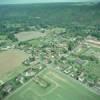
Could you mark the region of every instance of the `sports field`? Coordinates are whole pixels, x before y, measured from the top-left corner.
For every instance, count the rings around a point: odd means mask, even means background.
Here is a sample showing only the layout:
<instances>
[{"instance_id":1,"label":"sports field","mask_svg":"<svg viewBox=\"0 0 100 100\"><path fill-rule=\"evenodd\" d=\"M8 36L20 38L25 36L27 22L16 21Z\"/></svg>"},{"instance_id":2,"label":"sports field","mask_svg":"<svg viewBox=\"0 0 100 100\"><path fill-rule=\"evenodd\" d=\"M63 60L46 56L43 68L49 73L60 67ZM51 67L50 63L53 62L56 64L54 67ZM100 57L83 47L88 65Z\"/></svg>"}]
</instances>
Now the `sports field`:
<instances>
[{"instance_id":1,"label":"sports field","mask_svg":"<svg viewBox=\"0 0 100 100\"><path fill-rule=\"evenodd\" d=\"M27 32L22 32L15 34L16 38L20 41L25 41L29 40L34 39L45 36L47 34L45 33L44 33L36 31L29 31Z\"/></svg>"},{"instance_id":2,"label":"sports field","mask_svg":"<svg viewBox=\"0 0 100 100\"><path fill-rule=\"evenodd\" d=\"M50 83L50 85L46 88L44 88L40 86L37 84L32 80L27 83L22 87L17 90L12 94L8 97L7 96L6 100L100 100L100 96L92 92L86 88L84 87L80 84L69 78L61 73L54 70L48 69L50 70L44 70L46 71L41 74L40 73L40 77L41 77Z\"/></svg>"},{"instance_id":3,"label":"sports field","mask_svg":"<svg viewBox=\"0 0 100 100\"><path fill-rule=\"evenodd\" d=\"M24 61L28 56L29 55L24 52L20 50L13 49L11 50L0 52L0 79L2 79L2 77L7 75L9 73L13 71L15 71L15 69L19 66L21 66L19 65L23 62L21 61Z\"/></svg>"}]
</instances>

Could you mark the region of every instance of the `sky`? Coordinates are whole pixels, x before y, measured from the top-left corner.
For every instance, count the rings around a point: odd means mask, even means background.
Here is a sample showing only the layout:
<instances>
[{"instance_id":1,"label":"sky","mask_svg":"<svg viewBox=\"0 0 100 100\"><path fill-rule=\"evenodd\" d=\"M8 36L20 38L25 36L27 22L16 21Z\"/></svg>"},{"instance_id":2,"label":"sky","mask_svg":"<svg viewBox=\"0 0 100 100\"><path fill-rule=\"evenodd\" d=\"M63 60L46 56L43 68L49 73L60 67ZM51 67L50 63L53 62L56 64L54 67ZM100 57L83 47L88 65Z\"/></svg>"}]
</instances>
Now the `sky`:
<instances>
[{"instance_id":1,"label":"sky","mask_svg":"<svg viewBox=\"0 0 100 100\"><path fill-rule=\"evenodd\" d=\"M93 1L100 1L100 0L0 0L0 4L14 4L27 3L38 3L51 2L80 2Z\"/></svg>"}]
</instances>

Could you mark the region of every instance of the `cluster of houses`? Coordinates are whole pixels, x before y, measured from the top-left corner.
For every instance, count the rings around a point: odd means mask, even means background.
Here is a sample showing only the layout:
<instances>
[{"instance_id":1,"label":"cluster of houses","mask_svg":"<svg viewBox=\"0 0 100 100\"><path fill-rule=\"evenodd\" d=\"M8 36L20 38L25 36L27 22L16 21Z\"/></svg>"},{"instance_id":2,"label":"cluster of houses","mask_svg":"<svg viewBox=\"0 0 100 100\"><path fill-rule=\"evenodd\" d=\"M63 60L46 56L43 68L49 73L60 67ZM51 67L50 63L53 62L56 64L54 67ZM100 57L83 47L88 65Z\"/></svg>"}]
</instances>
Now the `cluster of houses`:
<instances>
[{"instance_id":1,"label":"cluster of houses","mask_svg":"<svg viewBox=\"0 0 100 100\"><path fill-rule=\"evenodd\" d=\"M59 70L67 75L71 76L71 77L76 79L83 83L84 81L85 83L85 76L84 72L81 72L78 76L77 71L78 73L78 68L76 68L72 66L67 66L66 68L64 67L61 68L61 67L62 66L58 67L55 68Z\"/></svg>"},{"instance_id":2,"label":"cluster of houses","mask_svg":"<svg viewBox=\"0 0 100 100\"><path fill-rule=\"evenodd\" d=\"M35 59L35 57L28 57L27 59L23 61L23 64L27 66L28 65L32 65L34 63Z\"/></svg>"},{"instance_id":3,"label":"cluster of houses","mask_svg":"<svg viewBox=\"0 0 100 100\"><path fill-rule=\"evenodd\" d=\"M85 60L77 59L75 61L76 64L82 66L80 67L74 67L74 63L73 65L68 64L70 65L62 66L64 65L55 67L56 69L62 72L67 75L68 75L73 78L81 82L82 83L83 83L89 86L90 87L94 87L100 91L100 79L99 78L95 79L90 79L92 78L88 77L89 72L88 74L84 69L83 66L80 65L83 65L87 62Z\"/></svg>"},{"instance_id":4,"label":"cluster of houses","mask_svg":"<svg viewBox=\"0 0 100 100\"><path fill-rule=\"evenodd\" d=\"M100 88L100 83L98 79L96 84L94 81L95 80L91 80L87 79L86 73L87 74L84 70L80 72L80 69L76 68L78 67L73 67L74 65L75 64L81 66L85 65L84 66L87 64L88 60L83 60L80 58L77 59L76 57L75 63L72 65L67 66L65 69L65 67L61 67L66 65L63 64L66 63L66 62L68 58L67 54L68 50L67 42L65 41L60 43L60 42L56 40L56 43L51 42L46 46L41 46L33 51L35 52L35 56L36 60L39 60L37 61L41 60L41 55L42 57L42 62L43 60L45 64L51 63L52 65L55 61L57 62L56 65L57 67L56 68L66 74L80 81L80 82L88 84L92 86L96 86L97 89L97 87ZM59 64L62 60L62 64L63 62L62 66L60 66L59 66L58 62ZM83 44L82 46L84 46ZM31 61L30 62L31 64Z\"/></svg>"},{"instance_id":5,"label":"cluster of houses","mask_svg":"<svg viewBox=\"0 0 100 100\"><path fill-rule=\"evenodd\" d=\"M24 84L29 80L33 78L43 69L44 69L44 66L39 66L41 67L37 66L35 67L31 67L27 69L22 73L12 79L5 83L0 86L0 100L1 100L1 97L3 99L4 98L18 88ZM47 85L48 84L41 79L42 81L40 83L38 82L41 86L46 87Z\"/></svg>"}]
</instances>

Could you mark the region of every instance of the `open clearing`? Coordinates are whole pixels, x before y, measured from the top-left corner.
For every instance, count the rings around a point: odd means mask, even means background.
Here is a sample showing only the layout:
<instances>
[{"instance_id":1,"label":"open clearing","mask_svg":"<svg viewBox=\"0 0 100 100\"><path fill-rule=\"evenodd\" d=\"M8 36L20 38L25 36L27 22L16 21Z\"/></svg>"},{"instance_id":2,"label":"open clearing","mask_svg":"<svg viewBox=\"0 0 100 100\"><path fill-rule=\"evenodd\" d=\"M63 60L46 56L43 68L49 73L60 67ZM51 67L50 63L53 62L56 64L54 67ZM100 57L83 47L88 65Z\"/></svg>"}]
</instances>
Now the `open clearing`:
<instances>
[{"instance_id":1,"label":"open clearing","mask_svg":"<svg viewBox=\"0 0 100 100\"><path fill-rule=\"evenodd\" d=\"M46 34L47 33L43 33L38 31L29 31L27 32L22 32L15 34L16 38L20 41L25 41L38 38L40 37L44 37Z\"/></svg>"},{"instance_id":2,"label":"open clearing","mask_svg":"<svg viewBox=\"0 0 100 100\"><path fill-rule=\"evenodd\" d=\"M50 83L50 84L51 85L46 88L41 87L33 81L33 80L26 84L22 87L17 90L12 94L8 97L7 96L6 100L100 100L100 96L95 94L92 92L91 92L84 87L80 84L79 84L73 80L62 74L63 73L55 72L54 70L48 69L50 70L45 70L45 72L41 73L40 76L44 79Z\"/></svg>"},{"instance_id":3,"label":"open clearing","mask_svg":"<svg viewBox=\"0 0 100 100\"><path fill-rule=\"evenodd\" d=\"M8 74L6 73L9 73L15 70L22 62L23 60L24 62L24 58L25 60L27 56L28 58L28 54L25 53L25 52L18 50L13 49L11 50L0 52L0 78L6 75Z\"/></svg>"}]
</instances>

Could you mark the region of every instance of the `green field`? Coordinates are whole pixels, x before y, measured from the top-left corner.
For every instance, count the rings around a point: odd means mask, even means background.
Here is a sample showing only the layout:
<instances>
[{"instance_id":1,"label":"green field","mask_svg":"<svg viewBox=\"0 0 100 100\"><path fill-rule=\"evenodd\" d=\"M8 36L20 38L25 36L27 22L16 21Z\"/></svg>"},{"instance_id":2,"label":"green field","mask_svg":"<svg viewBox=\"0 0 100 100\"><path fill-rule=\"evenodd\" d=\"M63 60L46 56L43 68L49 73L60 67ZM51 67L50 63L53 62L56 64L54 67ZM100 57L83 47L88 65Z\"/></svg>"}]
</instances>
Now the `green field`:
<instances>
[{"instance_id":1,"label":"green field","mask_svg":"<svg viewBox=\"0 0 100 100\"><path fill-rule=\"evenodd\" d=\"M8 78L10 74L10 77L14 76L11 74L14 73L15 74L18 69L20 69L19 65L20 66L21 66L23 61L28 57L29 57L29 55L22 51L17 49L11 49L11 50L0 52L0 80L4 80L8 79Z\"/></svg>"},{"instance_id":2,"label":"green field","mask_svg":"<svg viewBox=\"0 0 100 100\"><path fill-rule=\"evenodd\" d=\"M38 38L41 37L47 36L46 35L46 33L44 33L37 31L29 31L27 32L22 32L15 34L15 37L20 41L25 41Z\"/></svg>"},{"instance_id":3,"label":"green field","mask_svg":"<svg viewBox=\"0 0 100 100\"><path fill-rule=\"evenodd\" d=\"M22 87L20 88L8 97L7 96L6 100L100 100L100 96L92 92L75 81L76 80L71 79L63 74L52 69L48 69L50 70L45 70L44 72L40 74L41 77L50 83L50 85L46 88L44 88L35 83L33 80L29 81L29 83L27 83Z\"/></svg>"}]
</instances>

